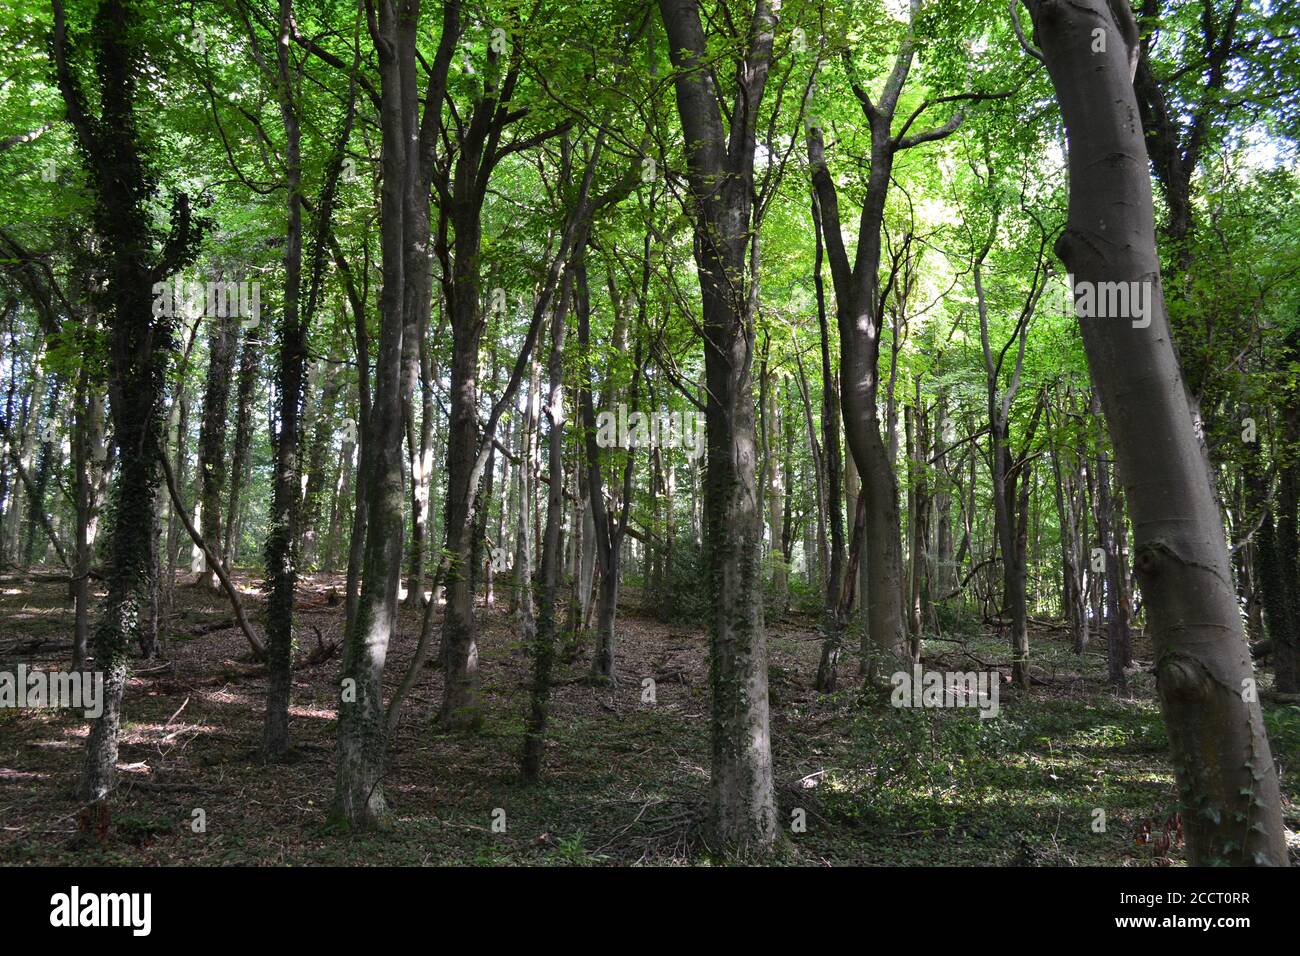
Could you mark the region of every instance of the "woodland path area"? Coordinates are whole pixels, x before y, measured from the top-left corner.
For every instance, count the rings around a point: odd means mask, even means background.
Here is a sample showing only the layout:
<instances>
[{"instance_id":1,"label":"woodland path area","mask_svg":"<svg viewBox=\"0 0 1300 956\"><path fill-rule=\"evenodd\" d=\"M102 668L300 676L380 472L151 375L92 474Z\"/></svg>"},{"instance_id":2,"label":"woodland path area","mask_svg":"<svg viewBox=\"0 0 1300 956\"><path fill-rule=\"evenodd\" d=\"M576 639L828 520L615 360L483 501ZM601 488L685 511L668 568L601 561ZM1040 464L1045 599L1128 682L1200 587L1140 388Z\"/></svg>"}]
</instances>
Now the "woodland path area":
<instances>
[{"instance_id":1,"label":"woodland path area","mask_svg":"<svg viewBox=\"0 0 1300 956\"><path fill-rule=\"evenodd\" d=\"M0 711L0 862L46 864L328 864L589 865L701 863L711 859L697 826L707 795L708 703L704 631L665 625L636 612L641 595L628 588L617 688L592 686L584 659L557 671L547 776L541 784L523 785L518 769L529 662L503 610L482 610L481 659L487 718L477 736L432 731L443 679L428 667L393 740L387 784L395 812L391 832L340 838L325 822L333 785L337 659L295 667L292 712L297 740L288 765L269 773L258 748L266 681L222 599L191 587L176 589L177 628L166 639L166 662L140 666L129 682L121 751L122 783L111 837L101 847L78 840L75 791L85 724L53 711ZM806 832L791 833L780 860L807 865L1178 865L1185 861L1176 827L1166 830L1176 797L1143 637L1135 638L1136 669L1126 695L1108 687L1104 648L1077 658L1060 628L1035 628L1034 691L1028 702L1011 686L1005 639L993 633L925 644L924 664L960 670L991 665L1005 676L999 718L982 721L975 710L899 710L854 688L825 696L812 689L821 642L810 618L793 613L769 629L773 746L778 803L787 831L795 808L806 810ZM0 644L0 670L23 662L52 666L67 652L66 580L35 574L0 576L0 615L13 626ZM1295 707L1265 705L1292 831L1300 827L1300 716ZM327 602L338 581L319 575L304 582L299 608L301 656L337 638L342 611ZM388 674L394 685L410 660L421 614L404 608ZM642 703L645 676L656 676L655 704ZM1106 811L1105 833L1092 829L1096 806ZM205 810L206 833L193 833L194 811ZM492 831L495 808L505 809L505 832Z\"/></svg>"}]
</instances>

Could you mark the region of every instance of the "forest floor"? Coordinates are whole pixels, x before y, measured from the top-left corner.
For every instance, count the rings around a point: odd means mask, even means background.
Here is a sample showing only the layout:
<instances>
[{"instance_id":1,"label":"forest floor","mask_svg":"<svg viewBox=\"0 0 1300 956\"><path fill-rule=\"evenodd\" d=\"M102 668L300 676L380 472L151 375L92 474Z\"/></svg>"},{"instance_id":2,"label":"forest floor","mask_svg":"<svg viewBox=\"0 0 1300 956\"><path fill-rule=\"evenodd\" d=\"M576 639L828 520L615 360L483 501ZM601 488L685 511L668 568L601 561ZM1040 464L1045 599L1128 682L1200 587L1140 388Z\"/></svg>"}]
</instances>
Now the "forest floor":
<instances>
[{"instance_id":1,"label":"forest floor","mask_svg":"<svg viewBox=\"0 0 1300 956\"><path fill-rule=\"evenodd\" d=\"M698 838L710 764L706 638L700 628L665 625L638 612L639 592L626 588L619 623L618 687L591 686L583 659L557 667L543 782L527 787L517 775L530 664L502 603L481 611L479 649L486 718L478 734L439 734L432 725L443 686L440 671L428 668L407 701L390 754L385 786L394 821L389 832L352 838L332 831L325 820L333 791L338 658L295 670L291 724L295 748L288 766L268 767L260 757L265 681L237 627L196 633L231 616L224 596L178 586L162 662L138 662L127 691L113 827L105 844L87 848L77 840L75 787L87 724L68 711L0 709L0 864L570 864L717 863ZM846 656L841 693L821 696L811 687L820 652L814 617L791 613L769 625L773 749L780 821L806 820L804 832L790 832L778 861L816 865L1181 865L1184 852L1178 834L1163 838L1177 801L1144 638L1136 638L1138 665L1127 694L1117 695L1106 684L1104 644L1075 656L1062 629L1036 628L1032 636L1035 685L1028 697L1003 682L998 717L983 720L976 709L901 709L890 706L888 689L862 694ZM72 623L66 584L51 577L0 575L0 667L67 667ZM1265 706L1268 729L1281 768L1287 826L1300 831L1300 707ZM925 642L926 668L1010 672L1005 640L991 633ZM341 631L342 608L326 601L331 582L319 576L304 583L299 614L301 657ZM387 692L400 681L413 652L422 612L409 608L386 666ZM240 576L250 614L257 608L252 579ZM656 678L654 704L642 702L644 677Z\"/></svg>"}]
</instances>

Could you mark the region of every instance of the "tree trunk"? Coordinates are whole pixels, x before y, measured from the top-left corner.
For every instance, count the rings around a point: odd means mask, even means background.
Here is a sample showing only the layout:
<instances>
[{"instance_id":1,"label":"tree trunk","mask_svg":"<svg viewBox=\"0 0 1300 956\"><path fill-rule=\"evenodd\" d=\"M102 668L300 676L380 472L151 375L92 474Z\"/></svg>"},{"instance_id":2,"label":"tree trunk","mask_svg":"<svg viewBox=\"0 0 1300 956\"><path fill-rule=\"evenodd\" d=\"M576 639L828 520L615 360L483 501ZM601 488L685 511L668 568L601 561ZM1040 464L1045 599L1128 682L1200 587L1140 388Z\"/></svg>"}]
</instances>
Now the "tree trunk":
<instances>
[{"instance_id":1,"label":"tree trunk","mask_svg":"<svg viewBox=\"0 0 1300 956\"><path fill-rule=\"evenodd\" d=\"M104 477L108 464L108 450L105 446L104 425L104 400L92 386L89 371L83 362L79 381L76 424L73 444L74 494L76 517L76 549L72 574L74 606L74 631L72 669L76 671L85 668L90 632L90 608L92 597L90 582Z\"/></svg>"},{"instance_id":2,"label":"tree trunk","mask_svg":"<svg viewBox=\"0 0 1300 956\"><path fill-rule=\"evenodd\" d=\"M603 470L604 456L598 443L589 352L590 346L590 307L585 250L576 250L573 263L575 302L578 320L579 349L583 357L583 378L579 393L586 447L588 496L592 522L591 529L599 577L596 600L595 648L592 659L591 674L596 681L615 683L617 679L615 667L617 648L616 618L621 573L622 547L630 506L628 501L635 458L634 449L627 449L624 465L624 479L618 517L611 515L606 503ZM637 364L629 397L632 410L636 410L640 368ZM611 405L618 392L608 384L603 394L605 406ZM622 312L616 319L615 338L621 339L624 333L618 328ZM637 360L640 355L638 326ZM644 248L649 251L649 237Z\"/></svg>"},{"instance_id":3,"label":"tree trunk","mask_svg":"<svg viewBox=\"0 0 1300 956\"><path fill-rule=\"evenodd\" d=\"M830 342L822 267L824 253L819 205L815 191L812 195L812 210L814 226L815 256L813 276L816 293L820 338L822 397L821 417L826 481L826 503L829 514L830 536L829 568L825 580L823 611L823 639L815 686L822 693L833 693L836 688L844 622L840 610L845 558L845 533L841 483L840 411L830 353ZM855 500L850 506L852 514L856 504Z\"/></svg>"},{"instance_id":4,"label":"tree trunk","mask_svg":"<svg viewBox=\"0 0 1300 956\"><path fill-rule=\"evenodd\" d=\"M205 540L214 543L221 541L221 498L227 471L226 446L227 412L234 353L235 330L238 314L209 316L209 362L202 403L198 467L201 484L201 533ZM206 568L196 582L210 590L220 590L214 569ZM220 312L237 311L222 308Z\"/></svg>"},{"instance_id":5,"label":"tree trunk","mask_svg":"<svg viewBox=\"0 0 1300 956\"><path fill-rule=\"evenodd\" d=\"M301 513L298 523L298 550L302 566L310 571L321 563L322 553L319 531L329 473L326 464L338 428L337 405L346 380L338 372L333 354L328 371L320 377L325 381L308 388L305 400L306 410L301 430L305 439L308 435L303 480ZM332 513L325 537L325 551L328 547L334 517Z\"/></svg>"},{"instance_id":6,"label":"tree trunk","mask_svg":"<svg viewBox=\"0 0 1300 956\"><path fill-rule=\"evenodd\" d=\"M285 291L279 334L280 342L277 381L279 400L279 431L274 437L275 462L270 517L265 550L268 591L266 615L266 636L268 680L264 743L268 758L279 759L289 748L288 716L292 679L292 636L297 572L296 549L301 490L299 451L308 330L300 306L302 267L301 133L293 93L289 55L293 0L280 0L277 89L286 142L287 228L284 257Z\"/></svg>"},{"instance_id":7,"label":"tree trunk","mask_svg":"<svg viewBox=\"0 0 1300 956\"><path fill-rule=\"evenodd\" d=\"M154 567L151 558L161 430L160 414L168 351L174 346L170 316L151 299L155 284L191 259L198 240L184 195L176 198L167 252L153 262L148 261L152 245L151 172L137 142L133 78L142 52L137 46L142 34L131 5L121 0L102 0L96 13L94 31L100 116L92 119L71 55L61 0L54 0L54 31L50 49L67 112L95 189L94 224L109 251L113 313L108 335L111 403L119 454L111 532L107 546L106 597L94 640L96 668L104 674L103 713L91 724L80 791L90 804L82 818L92 832L107 824L106 802L115 781L122 703L128 669L127 650L140 629L152 589Z\"/></svg>"},{"instance_id":8,"label":"tree trunk","mask_svg":"<svg viewBox=\"0 0 1300 956\"><path fill-rule=\"evenodd\" d=\"M379 4L377 47L381 81L380 117L382 141L381 235L383 287L380 299L381 328L374 378L374 398L362 448L366 500L364 541L361 558L361 584L354 620L348 633L339 710L338 773L333 816L347 826L363 829L386 824L387 805L382 786L387 724L382 703L382 679L388 647L396 626L403 543L402 364L405 241L404 222L408 139L416 117L405 114L403 61L414 56L419 8L386 0Z\"/></svg>"},{"instance_id":9,"label":"tree trunk","mask_svg":"<svg viewBox=\"0 0 1300 956\"><path fill-rule=\"evenodd\" d=\"M707 395L706 412L707 443L704 536L713 607L710 622L710 677L712 696L711 826L722 847L742 853L770 847L777 836L769 728L767 651L762 612L762 515L757 510L755 425L751 370L754 351L754 319L748 287L758 275L746 275L750 236L757 231L752 205L755 128L771 59L775 17L766 0L757 0L749 31L749 49L741 69L727 137L711 73L701 67L707 45L696 0L659 0L669 40L679 114L686 142L689 185L694 204L695 252L701 290Z\"/></svg>"},{"instance_id":10,"label":"tree trunk","mask_svg":"<svg viewBox=\"0 0 1300 956\"><path fill-rule=\"evenodd\" d=\"M1150 177L1132 81L1137 51L1137 29L1128 6L1101 0L1029 0L1036 34L1059 100L1069 143L1070 219L1056 249L1077 282L1143 282L1151 288L1149 323L1110 318L1080 320L1085 350L1106 417L1133 518L1136 567L1150 621L1158 690L1186 815L1188 846L1192 864L1287 865L1278 780L1253 684L1249 657L1232 583L1222 521L1195 431L1173 348L1161 290ZM1098 28L1106 47L1094 53Z\"/></svg>"},{"instance_id":11,"label":"tree trunk","mask_svg":"<svg viewBox=\"0 0 1300 956\"><path fill-rule=\"evenodd\" d=\"M521 764L524 780L535 781L540 776L544 753L551 678L555 649L556 607L560 583L561 553L561 527L564 517L564 427L565 421L563 363L567 315L572 283L571 274L566 276L564 288L552 313L550 333L551 346L548 358L548 391L545 412L549 426L547 438L549 478L546 519L540 571L539 613L533 647L533 668L529 710Z\"/></svg>"},{"instance_id":12,"label":"tree trunk","mask_svg":"<svg viewBox=\"0 0 1300 956\"><path fill-rule=\"evenodd\" d=\"M235 536L240 510L240 498L248 465L248 455L252 432L252 418L253 396L258 376L258 329L251 329L245 332L241 353L236 392L236 409L234 439L231 464L229 496L222 553L226 568L232 568L238 551L238 541Z\"/></svg>"}]
</instances>

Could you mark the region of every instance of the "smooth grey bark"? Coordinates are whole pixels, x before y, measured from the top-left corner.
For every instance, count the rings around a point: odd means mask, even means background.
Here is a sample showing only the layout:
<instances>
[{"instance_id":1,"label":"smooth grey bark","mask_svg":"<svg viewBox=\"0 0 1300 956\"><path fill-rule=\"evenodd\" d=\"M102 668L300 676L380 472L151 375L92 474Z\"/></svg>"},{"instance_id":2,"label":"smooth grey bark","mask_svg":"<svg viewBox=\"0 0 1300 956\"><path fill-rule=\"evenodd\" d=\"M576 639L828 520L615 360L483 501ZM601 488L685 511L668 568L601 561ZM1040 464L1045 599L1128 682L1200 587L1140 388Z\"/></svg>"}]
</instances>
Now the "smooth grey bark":
<instances>
[{"instance_id":1,"label":"smooth grey bark","mask_svg":"<svg viewBox=\"0 0 1300 956\"><path fill-rule=\"evenodd\" d=\"M1038 43L1055 89L1067 132L1070 181L1069 220L1055 248L1077 282L1147 282L1152 293L1148 325L1115 318L1081 320L1082 336L1094 383L1101 398L1133 521L1135 565L1150 623L1158 690L1184 813L1191 863L1288 866L1277 775L1253 682L1250 657L1236 601L1219 506L1207 474L1171 339L1161 286L1150 176L1132 80L1138 53L1138 32L1129 5L1111 0L1026 0ZM1100 30L1106 41L1099 50L1093 31Z\"/></svg>"},{"instance_id":2,"label":"smooth grey bark","mask_svg":"<svg viewBox=\"0 0 1300 956\"><path fill-rule=\"evenodd\" d=\"M900 151L950 135L963 119L959 110L943 126L908 136L911 126L933 102L927 99L894 134L892 127L898 102L912 66L917 44L910 28L879 98L874 101L853 76L850 56L845 57L853 89L871 131L870 170L860 219L855 257L851 263L843 240L837 190L826 165L822 130L810 121L807 140L812 177L820 204L823 236L835 291L840 339L840 381L846 440L861 478L866 504L865 544L859 565L866 587L860 598L868 615L862 642L862 671L868 674L877 655L883 655L885 666L910 660L903 604L903 582L897 484L891 452L883 437L877 407L879 349L883 313L878 273L881 259L881 228L895 157ZM919 16L920 0L911 0L911 23Z\"/></svg>"},{"instance_id":3,"label":"smooth grey bark","mask_svg":"<svg viewBox=\"0 0 1300 956\"><path fill-rule=\"evenodd\" d=\"M598 444L592 371L589 359L590 339L590 299L585 250L576 250L572 264L579 350L583 358L583 375L579 388L579 404L583 419L591 531L599 577L596 585L595 624L595 645L591 665L591 677L597 681L616 683L617 632L616 625L624 545L631 509L632 482L636 457L634 449L627 449L618 497L618 514L612 514L606 499L604 477L605 454ZM639 408L638 396L641 373L641 333L645 317L644 285L648 279L650 238L647 234L643 247L642 300L639 307L632 381L628 392L629 414ZM617 351L625 347L626 328L624 311L620 308L615 317L614 340ZM611 406L618 394L617 389L607 382L602 398L604 406Z\"/></svg>"},{"instance_id":4,"label":"smooth grey bark","mask_svg":"<svg viewBox=\"0 0 1300 956\"><path fill-rule=\"evenodd\" d=\"M986 399L989 422L995 532L1003 566L1003 611L1010 619L1010 639L1013 657L1013 682L1026 691L1030 686L1026 582L1027 567L1018 516L1015 474L1011 474L1013 456L1010 446L1010 412L1021 382L1029 323L1047 278L1042 256L1048 237L1043 234L1033 280L1011 337L994 358L990 339L987 303L983 282L983 267L996 233L999 220L996 216L988 240L974 258L972 268L980 326L980 336L986 379ZM1005 390L1000 381L1007 353L1014 343L1016 350L1015 364ZM1028 494L1028 476L1022 475L1020 479ZM1036 408L1034 422L1038 420L1041 405Z\"/></svg>"},{"instance_id":5,"label":"smooth grey bark","mask_svg":"<svg viewBox=\"0 0 1300 956\"><path fill-rule=\"evenodd\" d=\"M404 314L406 178L409 174L407 148L417 117L406 112L404 58L414 56L419 13L418 0L381 0L372 36L378 55L381 84L380 120L382 144L381 245L383 287L380 299L380 334L374 370L374 397L362 446L365 497L365 536L360 555L360 586L355 615L348 632L340 692L337 781L332 815L339 823L359 830L387 825L387 804L382 785L387 726L382 702L382 679L389 644L396 626L403 537L402 396L402 349L405 319Z\"/></svg>"}]
</instances>

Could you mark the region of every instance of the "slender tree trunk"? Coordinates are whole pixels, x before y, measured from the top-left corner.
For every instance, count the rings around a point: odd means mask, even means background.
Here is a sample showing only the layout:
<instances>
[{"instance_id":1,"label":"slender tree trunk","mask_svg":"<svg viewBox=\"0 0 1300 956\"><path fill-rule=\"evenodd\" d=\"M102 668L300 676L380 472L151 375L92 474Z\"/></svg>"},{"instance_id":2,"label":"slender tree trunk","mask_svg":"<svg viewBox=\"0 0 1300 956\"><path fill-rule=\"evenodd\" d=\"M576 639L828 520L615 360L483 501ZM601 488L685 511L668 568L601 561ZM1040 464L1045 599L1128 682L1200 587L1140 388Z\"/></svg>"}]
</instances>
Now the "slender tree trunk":
<instances>
[{"instance_id":1,"label":"slender tree trunk","mask_svg":"<svg viewBox=\"0 0 1300 956\"><path fill-rule=\"evenodd\" d=\"M277 91L286 141L287 228L284 257L285 293L279 333L280 343L277 382L280 403L278 432L274 437L275 465L269 526L265 550L268 590L266 636L268 681L264 744L268 756L274 760L283 756L290 746L288 721L292 679L292 640L295 593L298 573L296 548L302 489L299 458L310 308L305 313L300 302L303 256L301 170L301 135L292 82L291 46L292 0L280 0L277 48ZM328 195L320 197L322 215L328 215Z\"/></svg>"},{"instance_id":2,"label":"slender tree trunk","mask_svg":"<svg viewBox=\"0 0 1300 956\"><path fill-rule=\"evenodd\" d=\"M258 329L251 329L245 332L241 353L236 394L236 408L234 438L230 475L230 485L222 555L227 568L232 568L238 550L238 541L235 534L240 512L241 492L245 483L252 429L253 394L256 388L258 373Z\"/></svg>"},{"instance_id":3,"label":"slender tree trunk","mask_svg":"<svg viewBox=\"0 0 1300 956\"><path fill-rule=\"evenodd\" d=\"M1122 524L1117 520L1118 509L1111 488L1111 472L1110 463L1103 439L1099 439L1097 461L1097 519L1099 542L1104 562L1104 571L1100 581L1106 592L1103 601L1106 619L1108 675L1111 684L1120 689L1127 688L1127 678L1124 668L1127 663L1128 630L1127 621L1122 608L1123 576L1117 539L1123 534ZM1095 412L1100 413L1099 403L1095 403Z\"/></svg>"},{"instance_id":4,"label":"slender tree trunk","mask_svg":"<svg viewBox=\"0 0 1300 956\"><path fill-rule=\"evenodd\" d=\"M569 272L566 276L563 290L552 313L550 333L551 345L548 361L548 390L545 416L549 424L547 439L549 480L546 519L540 573L539 613L534 641L532 683L522 759L522 772L525 780L534 781L540 776L544 753L551 678L555 651L556 607L560 584L561 548L560 534L564 515L564 468L563 464L565 411L564 400L563 362L566 333L566 321L573 279Z\"/></svg>"},{"instance_id":5,"label":"slender tree trunk","mask_svg":"<svg viewBox=\"0 0 1300 956\"><path fill-rule=\"evenodd\" d=\"M72 667L74 671L84 669L86 662L90 630L90 607L92 598L90 576L93 562L103 476L108 456L104 440L104 400L93 387L88 369L83 364L78 391L77 416L73 445L73 467L75 475L76 541L75 560L72 571L74 606L74 633Z\"/></svg>"},{"instance_id":6,"label":"slender tree trunk","mask_svg":"<svg viewBox=\"0 0 1300 956\"><path fill-rule=\"evenodd\" d=\"M815 686L822 693L832 693L836 688L844 622L840 611L845 559L845 533L841 483L840 409L830 352L830 342L822 267L824 255L819 204L814 190L812 194L812 211L814 224L815 258L813 276L816 293L820 338L822 397L821 415L826 481L826 498L830 529L829 569L825 581L823 612L823 640ZM855 500L849 507L855 509Z\"/></svg>"},{"instance_id":7,"label":"slender tree trunk","mask_svg":"<svg viewBox=\"0 0 1300 956\"><path fill-rule=\"evenodd\" d=\"M227 412L234 352L236 315L209 317L209 362L203 397L199 445L198 469L201 485L201 533L205 540L214 543L221 541L221 498L227 471L226 446ZM196 582L211 590L220 590L214 569L206 568ZM233 311L222 307L219 312Z\"/></svg>"},{"instance_id":8,"label":"slender tree trunk","mask_svg":"<svg viewBox=\"0 0 1300 956\"><path fill-rule=\"evenodd\" d=\"M338 774L333 816L343 824L362 829L386 824L387 804L382 787L387 725L382 700L382 678L389 644L396 627L403 544L402 365L405 242L404 221L408 138L416 118L404 111L402 60L414 57L419 5L383 0L379 5L377 46L381 81L382 184L381 221L383 286L380 303L381 329L375 372L375 392L362 447L366 502L364 543L361 558L361 587L347 641L339 709Z\"/></svg>"},{"instance_id":9,"label":"slender tree trunk","mask_svg":"<svg viewBox=\"0 0 1300 956\"><path fill-rule=\"evenodd\" d=\"M539 407L540 369L537 363L533 363L526 400L524 419L519 434L519 464L515 484L517 520L513 564L513 608L518 620L521 637L527 647L533 643L536 633L536 623L534 614L532 544L533 524L531 518L535 503L532 487L536 474L536 458L534 436L538 427Z\"/></svg>"},{"instance_id":10,"label":"slender tree trunk","mask_svg":"<svg viewBox=\"0 0 1300 956\"><path fill-rule=\"evenodd\" d=\"M306 411L301 430L304 438L308 437L303 480L301 512L298 522L297 542L302 566L309 571L321 563L322 552L319 531L329 473L326 465L328 452L338 431L337 404L346 380L338 373L335 361L330 361L328 370L321 376L324 380L308 390L304 400ZM327 551L335 515L331 514L325 537Z\"/></svg>"},{"instance_id":11,"label":"slender tree trunk","mask_svg":"<svg viewBox=\"0 0 1300 956\"><path fill-rule=\"evenodd\" d=\"M420 328L418 353L421 402L421 414L418 432L418 445L409 452L412 475L411 495L412 535L408 581L408 602L417 605L423 597L424 558L430 512L433 457L434 396L433 387L434 376L427 339L427 315ZM408 442L412 434L408 430Z\"/></svg>"},{"instance_id":12,"label":"slender tree trunk","mask_svg":"<svg viewBox=\"0 0 1300 956\"><path fill-rule=\"evenodd\" d=\"M596 562L599 572L596 600L595 648L592 659L591 674L596 681L614 683L617 679L615 667L617 648L616 618L621 574L622 547L629 509L628 499L635 459L634 449L626 452L620 513L618 517L611 515L605 500L603 468L604 456L597 442L597 427L589 360L590 336L590 306L585 251L577 250L573 262L575 301L578 320L579 348L584 358L584 376L579 395L586 443L587 481ZM637 408L636 390L639 377L638 365L629 397L633 411ZM603 394L605 405L611 405L618 392L608 384ZM623 333L616 328L615 336L621 338ZM649 249L649 237L644 248ZM638 337L637 358L640 355Z\"/></svg>"}]
</instances>

